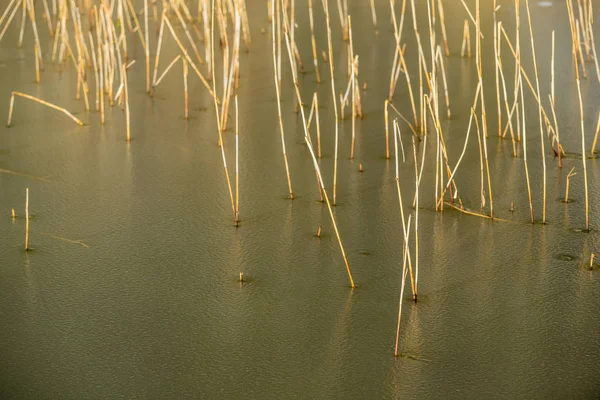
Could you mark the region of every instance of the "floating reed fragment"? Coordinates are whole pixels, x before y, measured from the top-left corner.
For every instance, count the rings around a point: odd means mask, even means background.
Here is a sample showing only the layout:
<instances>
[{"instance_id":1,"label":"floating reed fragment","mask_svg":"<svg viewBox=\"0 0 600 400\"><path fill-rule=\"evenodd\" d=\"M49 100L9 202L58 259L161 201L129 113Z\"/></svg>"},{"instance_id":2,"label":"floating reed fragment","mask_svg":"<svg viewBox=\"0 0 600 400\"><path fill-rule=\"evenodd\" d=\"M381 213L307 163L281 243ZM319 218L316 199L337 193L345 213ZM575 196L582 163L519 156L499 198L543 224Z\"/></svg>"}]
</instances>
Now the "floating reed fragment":
<instances>
[{"instance_id":1,"label":"floating reed fragment","mask_svg":"<svg viewBox=\"0 0 600 400\"><path fill-rule=\"evenodd\" d=\"M7 125L9 128L11 125L12 115L14 107L15 96L19 96L28 99L32 100L46 106L62 112L65 114L79 125L82 126L84 125L82 121L77 118L64 108L60 107L48 102L33 96L16 91L12 91L11 97Z\"/></svg>"}]
</instances>

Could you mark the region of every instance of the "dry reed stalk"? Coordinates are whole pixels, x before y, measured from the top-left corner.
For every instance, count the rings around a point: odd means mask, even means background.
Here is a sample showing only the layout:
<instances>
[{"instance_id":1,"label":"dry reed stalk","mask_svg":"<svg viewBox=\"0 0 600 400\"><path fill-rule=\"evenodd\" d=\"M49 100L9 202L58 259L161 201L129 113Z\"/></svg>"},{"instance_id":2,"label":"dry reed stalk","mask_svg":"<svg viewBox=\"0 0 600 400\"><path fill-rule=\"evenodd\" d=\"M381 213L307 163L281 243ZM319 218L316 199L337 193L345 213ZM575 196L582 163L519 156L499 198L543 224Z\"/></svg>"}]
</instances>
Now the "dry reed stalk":
<instances>
[{"instance_id":1,"label":"dry reed stalk","mask_svg":"<svg viewBox=\"0 0 600 400\"><path fill-rule=\"evenodd\" d=\"M446 76L445 65L444 67L443 57L442 57L440 48L439 45L437 49L438 59L440 63L440 68L442 72L443 83L444 87L446 105L447 113L447 118L451 120L451 112L449 96L447 81Z\"/></svg>"},{"instance_id":2,"label":"dry reed stalk","mask_svg":"<svg viewBox=\"0 0 600 400\"><path fill-rule=\"evenodd\" d=\"M145 40L146 44L145 49L145 57L146 79L146 89L147 93L151 93L150 69L150 47L149 38L148 15L148 0L144 0L144 20Z\"/></svg>"},{"instance_id":3,"label":"dry reed stalk","mask_svg":"<svg viewBox=\"0 0 600 400\"><path fill-rule=\"evenodd\" d=\"M335 87L334 64L332 44L331 37L330 16L328 5L328 0L324 0L324 5L326 17L328 48L328 61L330 69L330 74L332 93L332 97L334 109L335 123L335 135L334 158L333 195L333 205L336 206L337 180L338 150L339 140L339 120Z\"/></svg>"},{"instance_id":4,"label":"dry reed stalk","mask_svg":"<svg viewBox=\"0 0 600 400\"><path fill-rule=\"evenodd\" d=\"M134 8L130 0L126 0L127 7L123 7L127 15L128 13L128 7L132 16L137 29L132 29L131 26L130 18L126 18L130 27L131 32L137 32L141 42L145 55L149 50L148 28L148 24L147 15L148 15L147 8L147 0L144 0L145 27L144 28L145 32L143 33L136 13Z\"/></svg>"},{"instance_id":5,"label":"dry reed stalk","mask_svg":"<svg viewBox=\"0 0 600 400\"><path fill-rule=\"evenodd\" d=\"M590 154L592 157L594 154L599 132L600 132L600 112L599 114L597 124L591 151Z\"/></svg>"},{"instance_id":6,"label":"dry reed stalk","mask_svg":"<svg viewBox=\"0 0 600 400\"><path fill-rule=\"evenodd\" d=\"M385 154L385 158L388 159L390 158L389 151L389 116L388 107L389 101L387 98L384 102L384 110L385 132L385 147L386 149Z\"/></svg>"},{"instance_id":7,"label":"dry reed stalk","mask_svg":"<svg viewBox=\"0 0 600 400\"><path fill-rule=\"evenodd\" d=\"M39 59L37 55L37 51L38 47L36 43L34 46L34 53L35 65L36 83L39 84L40 82L40 70Z\"/></svg>"},{"instance_id":8,"label":"dry reed stalk","mask_svg":"<svg viewBox=\"0 0 600 400\"><path fill-rule=\"evenodd\" d=\"M530 90L534 97L538 105L541 109L542 114L545 120L549 120L548 116L535 89L526 73L520 60L520 54L517 54L510 41L503 26L501 28L502 32L508 45L512 53L516 60L516 63L518 66L517 72L524 78L530 89Z\"/></svg>"},{"instance_id":9,"label":"dry reed stalk","mask_svg":"<svg viewBox=\"0 0 600 400\"><path fill-rule=\"evenodd\" d=\"M445 20L444 10L443 7L443 2L442 0L438 0L438 5L441 23L442 35L445 50L445 54L448 58L450 54L449 49L446 31Z\"/></svg>"},{"instance_id":10,"label":"dry reed stalk","mask_svg":"<svg viewBox=\"0 0 600 400\"><path fill-rule=\"evenodd\" d=\"M391 102L388 102L388 104L397 114L409 127L415 136L416 137L418 138L418 135L416 130L410 123L397 109Z\"/></svg>"},{"instance_id":11,"label":"dry reed stalk","mask_svg":"<svg viewBox=\"0 0 600 400\"><path fill-rule=\"evenodd\" d=\"M493 220L494 217L493 210L493 199L491 182L490 173L487 150L487 143L484 139L483 141L483 145L485 161L486 169L487 176L488 190L490 205L490 216Z\"/></svg>"},{"instance_id":12,"label":"dry reed stalk","mask_svg":"<svg viewBox=\"0 0 600 400\"><path fill-rule=\"evenodd\" d=\"M390 0L390 7L392 18L394 33L396 44L394 59L390 80L390 87L389 100L392 100L396 85L397 79L398 79L402 64L398 61L400 53L404 53L405 46L400 48L405 12L406 6L406 0L403 0L401 12L401 16L400 25L398 26L395 13L394 6L395 0Z\"/></svg>"},{"instance_id":13,"label":"dry reed stalk","mask_svg":"<svg viewBox=\"0 0 600 400\"><path fill-rule=\"evenodd\" d=\"M25 212L26 226L25 247L25 251L29 251L29 190L30 189L26 188L26 199Z\"/></svg>"},{"instance_id":14,"label":"dry reed stalk","mask_svg":"<svg viewBox=\"0 0 600 400\"><path fill-rule=\"evenodd\" d=\"M497 60L499 70L501 79L504 96L504 102L507 115L507 128L510 128L511 137L511 141L513 149L513 157L517 158L517 153L515 140L512 122L512 113L516 106L516 101L512 110L509 110L509 104L508 106L507 96L506 83L504 75L502 68L502 64L500 60ZM506 133L506 129L502 136L503 138Z\"/></svg>"},{"instance_id":15,"label":"dry reed stalk","mask_svg":"<svg viewBox=\"0 0 600 400\"><path fill-rule=\"evenodd\" d=\"M410 77L406 64L404 57L402 53L400 53L400 59L405 72L406 79L409 92L413 114L415 124L415 128L419 128L419 121L417 115L413 93L411 84Z\"/></svg>"},{"instance_id":16,"label":"dry reed stalk","mask_svg":"<svg viewBox=\"0 0 600 400\"><path fill-rule=\"evenodd\" d=\"M235 216L234 221L236 226L240 225L239 224L239 120L238 101L238 97L236 93L234 100L236 117L235 121L236 137L236 180L235 184L236 188L235 207Z\"/></svg>"},{"instance_id":17,"label":"dry reed stalk","mask_svg":"<svg viewBox=\"0 0 600 400\"><path fill-rule=\"evenodd\" d=\"M522 113L521 113L523 140L522 142L523 146L523 155L525 172L526 176L526 180L528 191L528 196L530 212L531 222L533 225L534 221L534 217L532 199L531 189L529 175L528 171L527 156L527 150L526 127L526 120L523 89L522 86L522 79L519 79L519 85L521 100Z\"/></svg>"},{"instance_id":18,"label":"dry reed stalk","mask_svg":"<svg viewBox=\"0 0 600 400\"><path fill-rule=\"evenodd\" d=\"M486 219L492 219L490 216L471 211L468 210L462 207L462 203L460 207L454 204L447 202L445 202L445 204L458 211L464 214L468 215L475 216ZM494 217L493 220L497 222L509 222L511 221L505 219Z\"/></svg>"},{"instance_id":19,"label":"dry reed stalk","mask_svg":"<svg viewBox=\"0 0 600 400\"><path fill-rule=\"evenodd\" d=\"M130 121L130 114L129 103L128 86L127 69L125 64L123 64L122 71L123 83L124 87L125 105L126 127L126 142L130 142L131 138Z\"/></svg>"},{"instance_id":20,"label":"dry reed stalk","mask_svg":"<svg viewBox=\"0 0 600 400\"><path fill-rule=\"evenodd\" d=\"M93 38L91 31L88 31L88 37L90 44L90 48L92 53L93 67L94 69L95 87L96 112L100 110L100 95L99 84L98 65L96 57L96 53L94 49L94 45Z\"/></svg>"},{"instance_id":21,"label":"dry reed stalk","mask_svg":"<svg viewBox=\"0 0 600 400\"><path fill-rule=\"evenodd\" d=\"M204 62L195 43L183 18L177 7L173 7L174 10L177 17L192 48L198 60L199 64L204 64ZM167 18L167 23L170 28L171 32L178 43L183 53L183 47L180 43L169 23Z\"/></svg>"},{"instance_id":22,"label":"dry reed stalk","mask_svg":"<svg viewBox=\"0 0 600 400\"><path fill-rule=\"evenodd\" d=\"M172 35L179 47L184 56L202 82L216 102L219 103L219 101L215 93L206 80L203 75L198 69L194 63L191 59L187 51L180 41L166 16L163 16L163 19L167 25ZM158 55L157 58L158 61Z\"/></svg>"},{"instance_id":23,"label":"dry reed stalk","mask_svg":"<svg viewBox=\"0 0 600 400\"><path fill-rule=\"evenodd\" d=\"M463 29L463 38L461 52L461 57L465 57L465 50L469 51L468 52L468 58L471 58L471 44L469 27L468 20L466 19L464 20Z\"/></svg>"},{"instance_id":24,"label":"dry reed stalk","mask_svg":"<svg viewBox=\"0 0 600 400\"><path fill-rule=\"evenodd\" d=\"M555 87L554 83L555 71L555 32L553 29L552 34L552 44L551 67L551 91L550 98L551 110L553 115L554 127L556 135L557 145L557 151L558 155L559 167L562 168L562 147L560 143L560 139L558 126L556 114L555 109Z\"/></svg>"},{"instance_id":25,"label":"dry reed stalk","mask_svg":"<svg viewBox=\"0 0 600 400\"><path fill-rule=\"evenodd\" d=\"M375 7L374 0L370 0L370 4L372 20L373 26L377 27L377 20Z\"/></svg>"},{"instance_id":26,"label":"dry reed stalk","mask_svg":"<svg viewBox=\"0 0 600 400\"><path fill-rule=\"evenodd\" d=\"M224 147L225 147L222 137L222 133L219 115L219 109L216 96L213 96L213 102L215 110L217 129L219 138L218 145L221 150L222 159L228 187L232 210L232 215L235 220L235 205L231 182L228 170ZM210 39L211 43L211 62L214 67L214 22L215 0L212 0L211 25L211 35ZM215 67L212 71L213 76L212 81L214 93L216 93Z\"/></svg>"},{"instance_id":27,"label":"dry reed stalk","mask_svg":"<svg viewBox=\"0 0 600 400\"><path fill-rule=\"evenodd\" d=\"M276 36L275 31L275 24L272 24L272 37L273 59L274 72L275 84L277 99L278 112L278 116L280 131L282 146L282 152L285 166L290 199L294 199L289 168L286 151L284 130L282 118L281 103L279 84L276 51L276 47L275 40ZM272 8L275 9L275 0L271 0L272 2Z\"/></svg>"},{"instance_id":28,"label":"dry reed stalk","mask_svg":"<svg viewBox=\"0 0 600 400\"><path fill-rule=\"evenodd\" d=\"M477 115L475 112L474 108L471 108L471 115L472 115L476 125L478 142L479 148L480 172L480 196L481 210L485 209L485 202L484 177L483 154L482 149L481 138L481 134L478 120L477 119Z\"/></svg>"},{"instance_id":29,"label":"dry reed stalk","mask_svg":"<svg viewBox=\"0 0 600 400\"><path fill-rule=\"evenodd\" d=\"M449 177L447 185L441 191L439 199L436 202L436 210L443 201L443 197L446 191L453 181L454 180L454 176L461 162L466 151L467 146L472 124L474 112L471 112L466 136L464 145L460 156L453 170ZM476 91L475 99L473 105L474 107L477 102L479 93L481 86L478 84ZM473 110L473 106L471 109Z\"/></svg>"},{"instance_id":30,"label":"dry reed stalk","mask_svg":"<svg viewBox=\"0 0 600 400\"><path fill-rule=\"evenodd\" d=\"M471 12L465 3L464 0L461 0L462 4L467 12L473 24L477 27L477 25L476 18L474 18ZM484 37L480 30L477 32L476 32L481 39L484 39ZM477 9L478 9L477 5L476 8Z\"/></svg>"},{"instance_id":31,"label":"dry reed stalk","mask_svg":"<svg viewBox=\"0 0 600 400\"><path fill-rule=\"evenodd\" d=\"M400 143L402 156L402 161L404 164L405 160L405 154L402 140L401 135L401 133L399 125L397 119L394 119L394 135L398 136L397 137L396 141L397 139Z\"/></svg>"},{"instance_id":32,"label":"dry reed stalk","mask_svg":"<svg viewBox=\"0 0 600 400\"><path fill-rule=\"evenodd\" d=\"M401 320L402 310L402 301L404 294L404 290L406 279L407 272L406 265L406 257L403 257L403 262L402 275L400 297L399 302L399 306L397 327L395 348L394 355L396 357L399 355L398 351ZM409 237L405 232L404 237L404 253L409 247L409 241L408 243ZM410 230L411 217L413 216L409 215L408 221L407 225ZM404 225L404 219L403 222Z\"/></svg>"},{"instance_id":33,"label":"dry reed stalk","mask_svg":"<svg viewBox=\"0 0 600 400\"><path fill-rule=\"evenodd\" d=\"M205 57L207 65L207 74L212 76L211 51L212 42L209 41L210 35L210 22L208 16L209 3L208 0L201 0L202 4L202 17L204 32ZM270 2L266 2L269 4L270 6Z\"/></svg>"},{"instance_id":34,"label":"dry reed stalk","mask_svg":"<svg viewBox=\"0 0 600 400\"><path fill-rule=\"evenodd\" d=\"M579 25L579 21L576 21L576 30L577 38L578 52L580 56L580 63L582 68L584 79L587 79L587 70L585 66L585 62L582 50L581 49L580 30Z\"/></svg>"},{"instance_id":35,"label":"dry reed stalk","mask_svg":"<svg viewBox=\"0 0 600 400\"><path fill-rule=\"evenodd\" d=\"M566 177L566 181L565 198L564 202L567 203L569 202L568 197L569 199L569 190L570 178L575 175L578 174L573 172L575 168L573 166L572 168Z\"/></svg>"},{"instance_id":36,"label":"dry reed stalk","mask_svg":"<svg viewBox=\"0 0 600 400\"><path fill-rule=\"evenodd\" d=\"M181 55L177 55L165 69L161 74L157 80L153 84L153 88L155 88L159 85L162 80L170 70L181 57ZM184 58L182 62L187 63L187 62Z\"/></svg>"},{"instance_id":37,"label":"dry reed stalk","mask_svg":"<svg viewBox=\"0 0 600 400\"><path fill-rule=\"evenodd\" d=\"M350 55L349 59L352 59L351 66L351 75L350 73L352 96L352 121L352 131L351 148L350 159L354 159L355 147L355 136L356 114L356 80L354 56L353 41L352 30L351 17L352 16L348 15L347 20L347 25L349 33L349 41Z\"/></svg>"},{"instance_id":38,"label":"dry reed stalk","mask_svg":"<svg viewBox=\"0 0 600 400\"><path fill-rule=\"evenodd\" d=\"M99 80L99 86L97 86L97 91L99 91L100 101L101 124L105 124L104 96L104 87L105 83L104 76L104 61L102 51L101 36L102 30L102 26L100 23L100 19L99 15L94 5L94 13L96 16L96 23L97 45L98 58Z\"/></svg>"},{"instance_id":39,"label":"dry reed stalk","mask_svg":"<svg viewBox=\"0 0 600 400\"><path fill-rule=\"evenodd\" d=\"M184 119L188 120L189 116L188 95L188 67L187 62L184 58L183 63L183 70L184 92Z\"/></svg>"},{"instance_id":40,"label":"dry reed stalk","mask_svg":"<svg viewBox=\"0 0 600 400\"><path fill-rule=\"evenodd\" d=\"M281 2L284 0L276 0L276 7L272 8L276 11L277 46L277 70L278 76L277 76L279 84L281 85L281 76L282 72L281 61L281 46L282 42L281 29L282 31L281 24Z\"/></svg>"},{"instance_id":41,"label":"dry reed stalk","mask_svg":"<svg viewBox=\"0 0 600 400\"><path fill-rule=\"evenodd\" d=\"M11 0L11 1L8 5L0 18L0 26L1 26L4 20L13 6L17 0ZM5 31L12 20L12 18L19 8L18 3L13 10L13 12L9 18L7 24L2 32L4 32ZM0 41L1 39L4 33L0 34Z\"/></svg>"},{"instance_id":42,"label":"dry reed stalk","mask_svg":"<svg viewBox=\"0 0 600 400\"><path fill-rule=\"evenodd\" d=\"M313 101L314 105L315 113L316 117L317 135L317 154L318 158L321 158L321 140L320 127L319 112L318 97L317 92L315 92Z\"/></svg>"},{"instance_id":43,"label":"dry reed stalk","mask_svg":"<svg viewBox=\"0 0 600 400\"><path fill-rule=\"evenodd\" d=\"M482 71L482 58L481 39L484 37L481 33L480 4L479 0L476 0L476 33L480 33L476 37L476 60L477 70L479 78L482 82L481 93L481 105L482 127L482 131L486 139L488 138L487 119L487 114L484 97L484 93ZM465 0L460 0L463 1L463 5Z\"/></svg>"},{"instance_id":44,"label":"dry reed stalk","mask_svg":"<svg viewBox=\"0 0 600 400\"><path fill-rule=\"evenodd\" d=\"M89 89L85 76L85 63L83 58L81 56L80 61L79 69L80 79L82 83L83 95L84 93L85 110L88 111L90 110L89 101L88 95Z\"/></svg>"},{"instance_id":45,"label":"dry reed stalk","mask_svg":"<svg viewBox=\"0 0 600 400\"><path fill-rule=\"evenodd\" d=\"M60 107L48 102L33 96L16 91L12 91L8 117L7 126L11 126L11 122L14 103L15 96L18 96L32 100L46 106L62 112L82 127L85 124L81 121L64 108Z\"/></svg>"},{"instance_id":46,"label":"dry reed stalk","mask_svg":"<svg viewBox=\"0 0 600 400\"><path fill-rule=\"evenodd\" d=\"M498 127L498 137L501 137L502 133L502 114L500 96L499 68L498 62L497 61L494 63L495 71L496 93L497 103ZM494 56L495 60L499 59L499 44L497 31L496 14L496 0L494 0L493 5L494 10L493 13L493 20L494 22L493 33L494 47L493 45L494 52Z\"/></svg>"},{"instance_id":47,"label":"dry reed stalk","mask_svg":"<svg viewBox=\"0 0 600 400\"><path fill-rule=\"evenodd\" d=\"M593 268L593 263L595 256L594 252L593 254L592 252L590 259L589 267L591 271Z\"/></svg>"},{"instance_id":48,"label":"dry reed stalk","mask_svg":"<svg viewBox=\"0 0 600 400\"><path fill-rule=\"evenodd\" d=\"M352 289L356 288L353 278L347 258L341 239L335 218L333 214L332 208L324 183L311 141L303 106L300 110L303 124L305 141L309 150L317 176L323 196L327 205L337 239L344 259L345 265ZM294 80L294 86L296 97L298 104L303 104L300 93L298 82ZM289 56L290 68L293 65L291 49L289 42L289 38L286 33L285 38Z\"/></svg>"},{"instance_id":49,"label":"dry reed stalk","mask_svg":"<svg viewBox=\"0 0 600 400\"><path fill-rule=\"evenodd\" d=\"M590 232L589 231L589 207L588 186L585 145L585 139L584 116L583 107L581 93L580 81L581 80L577 79L577 84L579 100L580 111L581 133L582 157L583 168L584 174L584 181L585 203L586 225L586 231Z\"/></svg>"},{"instance_id":50,"label":"dry reed stalk","mask_svg":"<svg viewBox=\"0 0 600 400\"><path fill-rule=\"evenodd\" d=\"M13 220L16 219L16 214L14 208L12 208L11 217Z\"/></svg>"},{"instance_id":51,"label":"dry reed stalk","mask_svg":"<svg viewBox=\"0 0 600 400\"><path fill-rule=\"evenodd\" d=\"M543 201L542 220L542 224L546 224L546 168L545 151L543 131L542 114L541 103L539 103L538 108L540 131L540 141L542 157L543 171ZM526 0L526 8L527 12L530 36L531 41L534 70L536 81L537 97L540 98L540 92L535 49L533 35L530 12L529 4L529 0Z\"/></svg>"},{"instance_id":52,"label":"dry reed stalk","mask_svg":"<svg viewBox=\"0 0 600 400\"><path fill-rule=\"evenodd\" d=\"M21 48L23 43L24 31L25 26L26 22L27 8L28 8L27 4L27 0L22 0L22 11L23 9L22 15L20 32L18 42L18 47Z\"/></svg>"},{"instance_id":53,"label":"dry reed stalk","mask_svg":"<svg viewBox=\"0 0 600 400\"><path fill-rule=\"evenodd\" d=\"M413 152L415 172L415 282L414 289L413 298L415 302L417 301L418 291L418 284L419 262L419 253L418 230L418 221L419 199L419 178L417 162L416 147L414 137L411 137L413 146ZM423 150L423 155L425 152L425 143L424 141ZM425 135L425 142L428 135Z\"/></svg>"},{"instance_id":54,"label":"dry reed stalk","mask_svg":"<svg viewBox=\"0 0 600 400\"><path fill-rule=\"evenodd\" d=\"M313 58L313 62L315 70L317 83L320 84L321 82L320 74L318 66L318 61L316 45L315 39L314 28L313 10L312 5L312 0L308 0L309 10L309 19L311 35L311 39Z\"/></svg>"}]
</instances>

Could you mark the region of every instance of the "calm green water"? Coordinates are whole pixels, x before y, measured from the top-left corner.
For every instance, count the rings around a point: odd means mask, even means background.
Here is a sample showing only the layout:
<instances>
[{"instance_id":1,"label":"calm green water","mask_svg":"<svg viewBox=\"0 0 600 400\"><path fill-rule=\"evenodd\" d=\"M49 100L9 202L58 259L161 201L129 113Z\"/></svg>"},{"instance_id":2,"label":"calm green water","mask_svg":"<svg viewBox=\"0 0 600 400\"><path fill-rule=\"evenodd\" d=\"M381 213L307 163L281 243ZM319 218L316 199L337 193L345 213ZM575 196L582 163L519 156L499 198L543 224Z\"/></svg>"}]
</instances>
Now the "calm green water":
<instances>
[{"instance_id":1,"label":"calm green water","mask_svg":"<svg viewBox=\"0 0 600 400\"><path fill-rule=\"evenodd\" d=\"M108 109L106 125L74 99L77 79L71 65L58 72L50 62L51 43L46 30L38 23L47 62L41 85L34 84L32 33L27 29L24 48L17 49L18 25L12 26L0 46L0 119L7 115L11 90L20 90L65 106L88 124L81 128L60 113L17 98L12 128L0 127L0 397L4 399L171 398L595 398L600 397L600 274L585 267L592 252L600 252L599 160L588 159L591 233L579 232L585 225L579 113L565 4L556 0L550 8L531 3L543 99L550 92L550 33L556 29L557 112L563 146L571 155L560 170L547 147L548 225L530 224L522 154L513 159L511 141L496 138L497 129L491 4L482 4L485 91L490 137L488 142L495 214L511 222L489 221L449 209L435 213L435 134L428 139L420 196L419 225L419 303L413 303L407 287L401 337L401 358L393 358L402 254L402 232L392 159L385 160L383 103L387 94L394 44L387 2L377 2L379 35L372 26L368 1L350 1L356 52L360 57L360 81L369 83L363 98L365 118L357 123L356 158L349 161L351 129L350 119L341 122L337 220L358 288L351 290L325 205L320 203L299 114L295 114L288 63L284 60L283 108L287 147L295 199L288 201L278 124L266 3L249 1L252 51L243 54L239 98L240 120L240 227L234 228L210 96L191 73L190 120L184 120L181 65L167 76L152 99L144 91L143 53L137 41L130 42L131 59L137 59L130 76L132 142L125 143L124 115L119 108ZM443 124L450 160L455 163L462 149L477 77L473 60L459 58L464 8L446 1L446 19L452 55L446 59L453 119ZM307 104L315 89L320 95L323 144L321 166L327 185L332 186L334 127L330 84L315 85L305 2L297 1L297 38L307 73L301 77L302 96ZM528 156L536 219L541 218L542 171L537 105L526 87ZM474 132L456 178L465 207L479 210L479 154ZM587 149L591 146L600 99L593 63L588 63L589 78L582 83L586 117ZM345 83L346 46L342 44L335 2L331 2L338 92ZM409 12L403 30L413 85L418 82L415 43ZM409 210L414 190L414 167L410 157L400 168L405 207ZM23 252L25 187L30 188L31 252ZM412 115L405 82L401 75L394 102L406 116ZM327 50L324 14L315 1L318 51ZM514 37L514 6L502 1L498 17ZM524 8L522 42L528 74L533 77ZM562 203L566 175L573 166L578 174L571 180L571 204ZM514 63L504 42L502 52L507 79L512 82ZM224 140L230 167L234 164L234 137L228 132ZM161 70L176 53L172 39L166 42ZM419 6L419 27L427 37L426 3ZM407 155L411 154L409 129L402 125ZM328 65L319 60L324 81L329 78ZM320 240L313 235L320 224L325 228ZM242 285L237 281L241 270L248 281ZM19 218L9 218L13 206Z\"/></svg>"}]
</instances>

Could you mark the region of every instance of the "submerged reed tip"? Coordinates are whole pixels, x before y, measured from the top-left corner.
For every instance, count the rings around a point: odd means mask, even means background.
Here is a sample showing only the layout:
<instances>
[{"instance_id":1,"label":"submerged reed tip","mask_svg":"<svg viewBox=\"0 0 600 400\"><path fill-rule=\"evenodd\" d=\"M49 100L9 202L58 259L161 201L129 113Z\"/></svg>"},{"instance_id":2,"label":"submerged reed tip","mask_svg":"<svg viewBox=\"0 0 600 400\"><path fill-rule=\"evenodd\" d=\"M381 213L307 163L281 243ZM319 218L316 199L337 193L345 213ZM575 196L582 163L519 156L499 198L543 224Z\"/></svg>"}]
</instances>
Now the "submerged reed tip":
<instances>
[{"instance_id":1,"label":"submerged reed tip","mask_svg":"<svg viewBox=\"0 0 600 400\"><path fill-rule=\"evenodd\" d=\"M367 89L367 84L366 80L363 84L363 91L366 91Z\"/></svg>"},{"instance_id":2,"label":"submerged reed tip","mask_svg":"<svg viewBox=\"0 0 600 400\"><path fill-rule=\"evenodd\" d=\"M239 282L244 282L244 276L243 272L240 272L239 275Z\"/></svg>"},{"instance_id":3,"label":"submerged reed tip","mask_svg":"<svg viewBox=\"0 0 600 400\"><path fill-rule=\"evenodd\" d=\"M364 172L363 166L361 162L359 165L359 172L362 172L360 173Z\"/></svg>"},{"instance_id":4,"label":"submerged reed tip","mask_svg":"<svg viewBox=\"0 0 600 400\"><path fill-rule=\"evenodd\" d=\"M321 236L322 230L322 226L319 226L316 234L316 237L320 238Z\"/></svg>"},{"instance_id":5,"label":"submerged reed tip","mask_svg":"<svg viewBox=\"0 0 600 400\"><path fill-rule=\"evenodd\" d=\"M14 208L12 208L12 212L11 216L13 220L14 219L16 218L16 214Z\"/></svg>"},{"instance_id":6,"label":"submerged reed tip","mask_svg":"<svg viewBox=\"0 0 600 400\"><path fill-rule=\"evenodd\" d=\"M511 202L510 212L514 212L515 210L514 206L514 202L515 201Z\"/></svg>"}]
</instances>

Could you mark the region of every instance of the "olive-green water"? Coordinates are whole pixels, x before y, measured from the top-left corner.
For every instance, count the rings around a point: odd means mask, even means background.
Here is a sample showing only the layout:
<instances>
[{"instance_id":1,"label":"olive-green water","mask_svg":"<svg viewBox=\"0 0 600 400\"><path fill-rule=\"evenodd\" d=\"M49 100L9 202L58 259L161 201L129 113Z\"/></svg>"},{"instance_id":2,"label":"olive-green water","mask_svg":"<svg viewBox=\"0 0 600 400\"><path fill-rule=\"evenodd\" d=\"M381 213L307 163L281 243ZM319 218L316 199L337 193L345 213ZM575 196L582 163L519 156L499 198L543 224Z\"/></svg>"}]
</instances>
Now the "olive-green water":
<instances>
[{"instance_id":1,"label":"olive-green water","mask_svg":"<svg viewBox=\"0 0 600 400\"><path fill-rule=\"evenodd\" d=\"M125 142L125 116L119 107L108 108L104 126L98 112L85 112L83 102L75 100L76 72L68 62L59 70L51 62L52 42L40 16L38 24L46 64L40 85L34 84L33 37L28 24L23 48L17 48L20 12L0 44L0 118L6 118L12 89L28 93L66 107L87 124L80 128L63 114L17 97L11 128L0 127L0 399L225 398L354 398L600 398L600 274L587 267L592 252L600 252L600 166L597 159L587 159L591 232L586 233L579 109L565 2L530 2L542 98L549 111L551 31L556 30L556 108L562 144L568 155L560 169L544 132L547 169L547 225L530 223L522 144L515 159L510 138L498 140L491 1L482 3L484 88L489 136L487 143L495 215L509 222L466 215L445 206L443 212L435 212L436 132L430 128L427 143L417 142L418 158L425 151L425 165L419 193L419 302L412 302L409 284L405 290L399 358L393 357L402 264L402 229L395 180L395 157L386 160L383 104L388 92L394 42L388 2L376 1L378 27L372 25L368 1L349 0L355 50L359 57L364 119L356 122L356 159L350 160L351 121L348 106L340 130L336 218L357 287L352 291L326 206L320 202L312 162L304 140L300 114L294 113L294 91L283 45L282 109L294 199L289 201L279 130L266 2L247 1L252 40L250 52L242 51L239 96L240 227L234 227L211 97L190 70L190 120L183 119L183 82L179 62L150 97L145 92L144 56L139 41L128 36L131 59L136 60L129 73L132 141ZM460 58L463 22L467 15L460 2L444 2L451 56L445 59L453 119L441 121L452 167L462 151L477 81L475 65L475 31L471 23L473 59ZM333 182L334 121L328 64L319 59L323 84L315 84L306 1L296 1L296 38L306 73L299 78L307 113L313 91L319 94L323 155L320 164L330 196ZM542 164L537 103L525 84L527 151L535 218L539 223L542 212ZM489 213L489 199L480 212L480 165L476 132L472 129L466 153L455 177L464 206L475 212ZM582 80L587 152L594 136L600 100L594 64L587 62L588 79ZM337 93L346 89L347 45L342 41L336 2L330 1ZM399 164L405 211L413 213L414 169L410 129L400 121L407 162ZM418 98L416 42L408 6L403 32L408 68ZM528 76L534 76L524 3L521 22L523 61ZM412 115L405 77L401 74L393 102L408 119ZM327 49L324 13L320 1L314 1L318 53ZM419 27L429 68L431 63L425 2L417 1ZM514 4L503 0L497 16L514 42ZM501 54L511 100L514 81L514 60L504 40ZM231 128L223 137L231 176L235 162L235 143ZM30 251L25 253L25 188L30 189ZM166 36L160 70L177 54L175 42ZM569 204L563 203L566 175L573 166L577 174L571 179ZM156 49L155 25L151 22L151 53ZM94 109L93 71L89 70L91 102ZM222 71L219 65L217 90L222 94ZM320 224L324 235L314 237ZM243 271L246 283L237 282Z\"/></svg>"}]
</instances>

